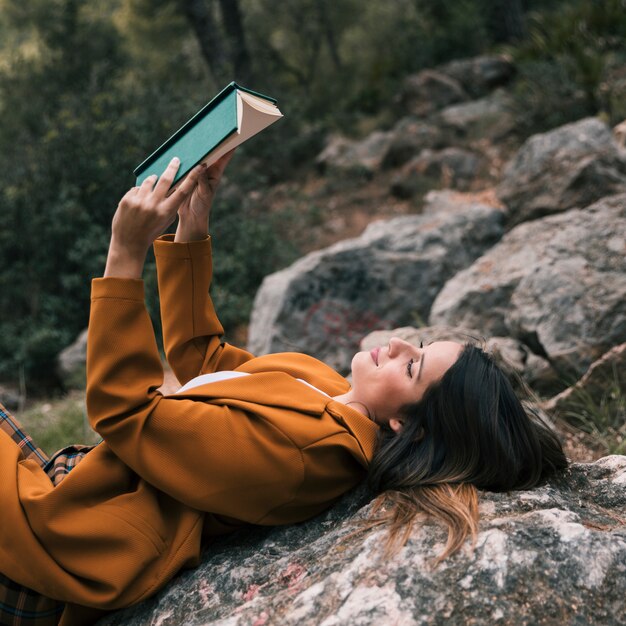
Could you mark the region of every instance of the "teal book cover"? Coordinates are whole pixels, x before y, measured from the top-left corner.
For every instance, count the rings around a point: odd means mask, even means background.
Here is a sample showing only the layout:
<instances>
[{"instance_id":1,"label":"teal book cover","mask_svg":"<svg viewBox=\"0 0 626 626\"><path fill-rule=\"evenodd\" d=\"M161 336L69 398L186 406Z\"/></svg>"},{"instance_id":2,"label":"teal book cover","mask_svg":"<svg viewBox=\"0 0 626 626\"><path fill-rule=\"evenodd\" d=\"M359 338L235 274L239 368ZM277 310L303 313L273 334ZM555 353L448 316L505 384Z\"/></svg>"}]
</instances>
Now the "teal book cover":
<instances>
[{"instance_id":1,"label":"teal book cover","mask_svg":"<svg viewBox=\"0 0 626 626\"><path fill-rule=\"evenodd\" d=\"M174 186L194 167L222 145L234 147L277 119L282 116L276 106L276 100L231 82L135 169L136 185L140 185L147 177L154 174L161 175L173 157L176 156L182 161L173 184ZM242 111L238 111L238 101L241 97L254 103L272 107L277 113L272 112L274 119L255 124L251 132L241 134ZM252 115L258 115L258 105ZM238 134L242 136L232 137Z\"/></svg>"}]
</instances>

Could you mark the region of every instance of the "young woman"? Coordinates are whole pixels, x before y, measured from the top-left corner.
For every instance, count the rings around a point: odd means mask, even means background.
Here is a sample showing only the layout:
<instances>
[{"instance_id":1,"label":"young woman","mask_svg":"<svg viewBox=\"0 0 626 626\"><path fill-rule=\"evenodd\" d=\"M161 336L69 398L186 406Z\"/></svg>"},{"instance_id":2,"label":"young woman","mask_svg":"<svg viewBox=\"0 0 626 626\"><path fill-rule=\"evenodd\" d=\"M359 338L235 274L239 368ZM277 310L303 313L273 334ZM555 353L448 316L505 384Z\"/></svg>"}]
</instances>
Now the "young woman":
<instances>
[{"instance_id":1,"label":"young woman","mask_svg":"<svg viewBox=\"0 0 626 626\"><path fill-rule=\"evenodd\" d=\"M87 357L87 405L90 422L103 439L55 486L37 461L0 428L0 511L0 570L14 598L26 589L59 602L62 624L91 623L100 612L134 604L156 592L179 570L198 563L202 538L231 531L245 524L285 524L305 520L326 508L367 476L376 491L393 490L398 505L374 523L389 522L394 533L421 511L435 515L449 526L448 554L477 530L476 488L505 489L531 486L566 462L557 439L547 427L526 414L500 370L477 348L444 341L417 347L397 339L373 351L356 353L352 363L352 384L318 360L302 354L288 353L257 357L220 341L223 332L208 294L212 271L208 219L214 192L231 155L209 168L196 168L171 196L167 194L179 164L175 159L158 181L152 178L125 194L116 211L104 277L93 281ZM163 373L151 324L145 306L141 276L147 249L155 243L165 353L183 387L170 397L159 394ZM159 237L178 215L176 235Z\"/></svg>"}]
</instances>

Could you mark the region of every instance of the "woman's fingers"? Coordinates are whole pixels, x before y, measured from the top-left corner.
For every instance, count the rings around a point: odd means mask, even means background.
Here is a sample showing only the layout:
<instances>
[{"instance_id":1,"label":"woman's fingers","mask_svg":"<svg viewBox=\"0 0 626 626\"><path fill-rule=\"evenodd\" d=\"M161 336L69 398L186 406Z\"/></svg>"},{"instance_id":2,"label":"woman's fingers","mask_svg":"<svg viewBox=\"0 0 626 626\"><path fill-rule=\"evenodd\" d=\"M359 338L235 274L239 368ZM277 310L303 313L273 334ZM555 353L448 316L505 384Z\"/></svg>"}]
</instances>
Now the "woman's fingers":
<instances>
[{"instance_id":1,"label":"woman's fingers","mask_svg":"<svg viewBox=\"0 0 626 626\"><path fill-rule=\"evenodd\" d=\"M226 167L234 155L237 148L234 148L228 152L218 159L218 161L214 164L223 172Z\"/></svg>"},{"instance_id":2,"label":"woman's fingers","mask_svg":"<svg viewBox=\"0 0 626 626\"><path fill-rule=\"evenodd\" d=\"M180 160L175 156L170 162L154 188L154 193L159 200L166 197L167 193L171 186L176 176L176 174L180 166Z\"/></svg>"},{"instance_id":3,"label":"woman's fingers","mask_svg":"<svg viewBox=\"0 0 626 626\"><path fill-rule=\"evenodd\" d=\"M179 187L176 193L182 196L187 196L193 191L197 184L199 178L202 173L205 169L205 166L199 165L192 170L187 176L183 182Z\"/></svg>"},{"instance_id":4,"label":"woman's fingers","mask_svg":"<svg viewBox=\"0 0 626 626\"><path fill-rule=\"evenodd\" d=\"M196 187L201 174L205 169L204 165L199 165L190 172L179 186L164 202L168 209L179 208L182 202L189 197Z\"/></svg>"},{"instance_id":5,"label":"woman's fingers","mask_svg":"<svg viewBox=\"0 0 626 626\"><path fill-rule=\"evenodd\" d=\"M150 193L153 189L155 183L157 179L157 175L152 175L147 177L138 188L137 194L144 196Z\"/></svg>"}]
</instances>

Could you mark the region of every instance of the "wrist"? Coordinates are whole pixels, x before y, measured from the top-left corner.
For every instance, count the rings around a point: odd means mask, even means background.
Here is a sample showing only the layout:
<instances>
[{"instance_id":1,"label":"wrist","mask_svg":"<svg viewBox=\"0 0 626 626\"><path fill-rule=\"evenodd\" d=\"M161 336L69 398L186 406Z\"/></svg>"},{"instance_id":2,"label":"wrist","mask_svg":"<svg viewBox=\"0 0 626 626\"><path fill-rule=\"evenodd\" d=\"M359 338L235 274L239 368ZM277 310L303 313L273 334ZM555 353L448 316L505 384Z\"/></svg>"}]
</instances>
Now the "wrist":
<instances>
[{"instance_id":1,"label":"wrist","mask_svg":"<svg viewBox=\"0 0 626 626\"><path fill-rule=\"evenodd\" d=\"M198 227L193 227L183 226L179 223L175 234L174 241L178 243L184 243L192 241L198 241L206 239L208 235L208 226Z\"/></svg>"},{"instance_id":2,"label":"wrist","mask_svg":"<svg viewBox=\"0 0 626 626\"><path fill-rule=\"evenodd\" d=\"M136 278L141 279L147 251L136 250L132 250L120 244L112 237L107 257L105 269L103 276L106 277L131 278Z\"/></svg>"}]
</instances>

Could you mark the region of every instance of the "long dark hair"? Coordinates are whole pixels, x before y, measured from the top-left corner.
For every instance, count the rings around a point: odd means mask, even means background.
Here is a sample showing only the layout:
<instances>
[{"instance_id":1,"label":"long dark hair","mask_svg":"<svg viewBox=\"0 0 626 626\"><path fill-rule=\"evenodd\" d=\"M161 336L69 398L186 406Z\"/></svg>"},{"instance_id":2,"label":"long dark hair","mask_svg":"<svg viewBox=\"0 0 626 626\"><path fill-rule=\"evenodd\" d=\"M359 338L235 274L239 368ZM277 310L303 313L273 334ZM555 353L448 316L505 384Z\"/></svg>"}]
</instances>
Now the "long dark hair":
<instances>
[{"instance_id":1,"label":"long dark hair","mask_svg":"<svg viewBox=\"0 0 626 626\"><path fill-rule=\"evenodd\" d=\"M478 489L497 491L530 488L554 471L567 466L567 461L558 438L546 423L537 415L524 408L514 392L509 380L489 355L470 344L465 346L456 362L449 368L440 381L430 387L419 403L404 408L404 429L398 434L386 428L381 429L378 446L370 465L368 479L370 487L377 493L384 493L373 508L372 525L389 524L391 543L403 542L408 538L414 518L420 513L430 514L448 527L448 540L443 552L435 561L440 561L461 547L468 536L476 540L478 520Z\"/></svg>"}]
</instances>

